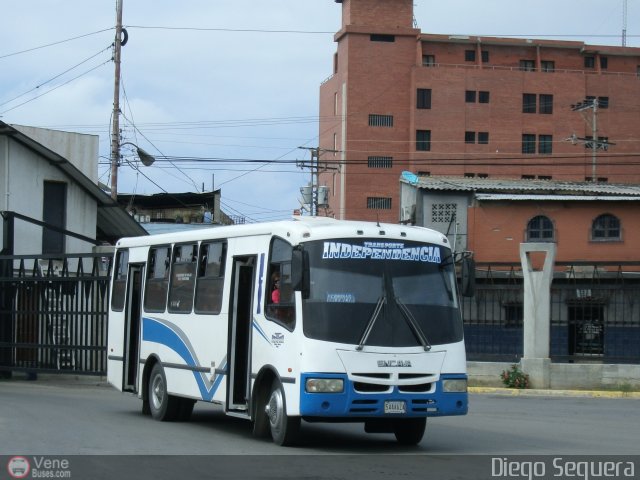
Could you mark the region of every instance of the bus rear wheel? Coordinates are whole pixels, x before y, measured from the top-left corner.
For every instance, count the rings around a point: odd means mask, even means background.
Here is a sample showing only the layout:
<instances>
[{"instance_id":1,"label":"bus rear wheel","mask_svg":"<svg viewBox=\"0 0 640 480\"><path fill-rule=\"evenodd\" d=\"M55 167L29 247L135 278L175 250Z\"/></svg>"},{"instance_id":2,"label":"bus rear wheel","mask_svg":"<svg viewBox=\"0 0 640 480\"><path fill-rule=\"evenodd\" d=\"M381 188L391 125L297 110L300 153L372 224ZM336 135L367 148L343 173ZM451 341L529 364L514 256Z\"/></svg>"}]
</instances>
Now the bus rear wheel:
<instances>
[{"instance_id":1,"label":"bus rear wheel","mask_svg":"<svg viewBox=\"0 0 640 480\"><path fill-rule=\"evenodd\" d=\"M420 418L398 419L393 422L393 431L398 442L403 445L417 445L422 439L424 435L426 427L426 417Z\"/></svg>"},{"instance_id":2,"label":"bus rear wheel","mask_svg":"<svg viewBox=\"0 0 640 480\"><path fill-rule=\"evenodd\" d=\"M148 401L150 413L154 419L162 421L171 421L175 420L180 412L180 399L174 396L168 394L166 379L162 366L157 362L153 368L149 378L148 393Z\"/></svg>"},{"instance_id":3,"label":"bus rear wheel","mask_svg":"<svg viewBox=\"0 0 640 480\"><path fill-rule=\"evenodd\" d=\"M265 412L269 420L269 425L274 443L281 446L287 446L295 444L298 439L301 421L299 417L287 416L286 411L286 400L284 390L280 382L276 379L273 383L269 397L265 408Z\"/></svg>"}]
</instances>

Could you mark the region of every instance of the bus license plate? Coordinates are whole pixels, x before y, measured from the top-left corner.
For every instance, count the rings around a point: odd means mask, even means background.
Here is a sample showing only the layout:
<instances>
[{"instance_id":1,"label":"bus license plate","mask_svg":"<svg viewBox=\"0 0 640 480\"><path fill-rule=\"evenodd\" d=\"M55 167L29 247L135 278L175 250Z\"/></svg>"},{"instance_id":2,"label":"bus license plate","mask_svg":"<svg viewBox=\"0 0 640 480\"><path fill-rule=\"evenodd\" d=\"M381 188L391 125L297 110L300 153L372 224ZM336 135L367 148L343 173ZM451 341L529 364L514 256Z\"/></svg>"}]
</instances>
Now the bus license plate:
<instances>
[{"instance_id":1,"label":"bus license plate","mask_svg":"<svg viewBox=\"0 0 640 480\"><path fill-rule=\"evenodd\" d=\"M406 401L384 401L384 414L406 414Z\"/></svg>"}]
</instances>

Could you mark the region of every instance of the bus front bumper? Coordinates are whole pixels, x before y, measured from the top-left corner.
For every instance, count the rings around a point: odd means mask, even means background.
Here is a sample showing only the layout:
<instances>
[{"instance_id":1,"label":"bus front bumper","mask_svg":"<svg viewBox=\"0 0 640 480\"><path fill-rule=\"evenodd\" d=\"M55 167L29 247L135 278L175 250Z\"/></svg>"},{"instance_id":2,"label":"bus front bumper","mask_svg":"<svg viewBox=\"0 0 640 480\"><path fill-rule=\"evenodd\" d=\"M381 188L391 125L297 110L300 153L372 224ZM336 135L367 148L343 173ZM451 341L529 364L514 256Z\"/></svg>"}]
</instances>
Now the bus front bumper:
<instances>
[{"instance_id":1,"label":"bus front bumper","mask_svg":"<svg viewBox=\"0 0 640 480\"><path fill-rule=\"evenodd\" d=\"M307 373L302 375L300 398L300 414L304 417L347 418L369 418L373 417L390 418L424 417L437 416L464 415L468 412L468 395L465 388L461 391L445 391L443 383L449 380L462 381L461 384L466 385L467 376L463 374L449 375L442 375L440 379L432 384L428 391L420 392L410 391L412 386L378 386L385 392L366 392L358 391L354 383L349 380L346 374ZM344 387L340 393L310 393L305 390L308 378L342 379Z\"/></svg>"}]
</instances>

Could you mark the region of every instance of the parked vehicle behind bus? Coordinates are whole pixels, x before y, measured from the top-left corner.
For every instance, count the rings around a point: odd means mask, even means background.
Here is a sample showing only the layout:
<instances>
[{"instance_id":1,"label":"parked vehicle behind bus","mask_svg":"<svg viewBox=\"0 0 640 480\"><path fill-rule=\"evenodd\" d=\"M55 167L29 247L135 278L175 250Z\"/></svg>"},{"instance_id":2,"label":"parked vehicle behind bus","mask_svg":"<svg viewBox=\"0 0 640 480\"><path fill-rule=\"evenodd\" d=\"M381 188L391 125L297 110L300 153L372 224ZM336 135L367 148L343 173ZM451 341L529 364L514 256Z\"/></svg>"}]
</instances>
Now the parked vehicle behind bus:
<instances>
[{"instance_id":1,"label":"parked vehicle behind bus","mask_svg":"<svg viewBox=\"0 0 640 480\"><path fill-rule=\"evenodd\" d=\"M454 259L445 235L418 227L302 217L298 220L216 228L119 240L112 275L108 339L108 381L117 389L140 397L143 411L160 420L188 420L197 400L221 405L226 414L251 420L256 436L271 436L275 443L285 446L296 442L302 420L310 422L363 422L366 432L393 433L401 444L417 444L423 437L427 417L467 414L467 377L462 322L458 303Z\"/></svg>"}]
</instances>

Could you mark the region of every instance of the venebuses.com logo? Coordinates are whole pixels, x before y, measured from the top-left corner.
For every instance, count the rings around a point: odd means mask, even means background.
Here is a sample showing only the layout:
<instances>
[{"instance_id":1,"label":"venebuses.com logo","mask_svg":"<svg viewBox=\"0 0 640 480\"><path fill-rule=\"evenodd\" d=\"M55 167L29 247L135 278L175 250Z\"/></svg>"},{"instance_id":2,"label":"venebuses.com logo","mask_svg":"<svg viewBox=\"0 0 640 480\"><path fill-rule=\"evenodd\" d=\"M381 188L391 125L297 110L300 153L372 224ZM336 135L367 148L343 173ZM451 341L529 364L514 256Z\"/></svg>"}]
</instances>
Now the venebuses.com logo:
<instances>
[{"instance_id":1,"label":"venebuses.com logo","mask_svg":"<svg viewBox=\"0 0 640 480\"><path fill-rule=\"evenodd\" d=\"M20 456L13 456L8 462L7 466L7 470L9 474L12 478L21 479L27 477L30 472L31 468L29 461L27 458Z\"/></svg>"},{"instance_id":2,"label":"venebuses.com logo","mask_svg":"<svg viewBox=\"0 0 640 480\"><path fill-rule=\"evenodd\" d=\"M15 479L34 478L71 478L70 460L62 458L49 458L42 456L36 456L29 458L22 456L12 456L7 463L7 471L10 477Z\"/></svg>"}]
</instances>

